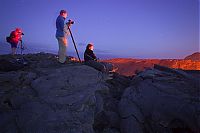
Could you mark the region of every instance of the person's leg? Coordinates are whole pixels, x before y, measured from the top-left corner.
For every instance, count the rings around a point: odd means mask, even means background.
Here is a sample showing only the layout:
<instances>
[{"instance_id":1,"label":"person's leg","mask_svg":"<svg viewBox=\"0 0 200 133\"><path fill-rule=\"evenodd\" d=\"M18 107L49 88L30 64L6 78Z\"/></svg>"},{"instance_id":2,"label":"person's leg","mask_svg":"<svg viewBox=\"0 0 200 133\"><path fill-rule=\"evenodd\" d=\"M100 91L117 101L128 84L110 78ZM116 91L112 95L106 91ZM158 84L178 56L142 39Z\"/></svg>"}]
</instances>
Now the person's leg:
<instances>
[{"instance_id":1,"label":"person's leg","mask_svg":"<svg viewBox=\"0 0 200 133\"><path fill-rule=\"evenodd\" d=\"M13 43L11 43L11 54L13 55L17 54L16 53L17 44Z\"/></svg>"},{"instance_id":2,"label":"person's leg","mask_svg":"<svg viewBox=\"0 0 200 133\"><path fill-rule=\"evenodd\" d=\"M101 62L105 67L107 72L113 71L114 67L113 64L105 62Z\"/></svg>"},{"instance_id":3,"label":"person's leg","mask_svg":"<svg viewBox=\"0 0 200 133\"><path fill-rule=\"evenodd\" d=\"M67 41L65 37L60 37L58 38L57 38L59 46L59 50L58 53L59 57L59 61L60 63L64 63L66 60L66 53Z\"/></svg>"},{"instance_id":4,"label":"person's leg","mask_svg":"<svg viewBox=\"0 0 200 133\"><path fill-rule=\"evenodd\" d=\"M106 72L106 69L104 65L99 62L92 60L85 62L85 64L94 68L99 71Z\"/></svg>"},{"instance_id":5,"label":"person's leg","mask_svg":"<svg viewBox=\"0 0 200 133\"><path fill-rule=\"evenodd\" d=\"M14 55L16 54L16 48L11 48L11 54Z\"/></svg>"},{"instance_id":6,"label":"person's leg","mask_svg":"<svg viewBox=\"0 0 200 133\"><path fill-rule=\"evenodd\" d=\"M106 69L106 73L108 74L107 80L110 80L114 78L114 72L115 72L119 69L116 67L114 67L114 65L110 63L104 62L102 62L100 63L104 65Z\"/></svg>"},{"instance_id":7,"label":"person's leg","mask_svg":"<svg viewBox=\"0 0 200 133\"><path fill-rule=\"evenodd\" d=\"M104 63L91 60L92 61L85 62L85 64L96 69L97 70L102 72L102 78L106 80L110 80L113 79L113 74L109 74L109 71L106 71L106 68Z\"/></svg>"}]
</instances>

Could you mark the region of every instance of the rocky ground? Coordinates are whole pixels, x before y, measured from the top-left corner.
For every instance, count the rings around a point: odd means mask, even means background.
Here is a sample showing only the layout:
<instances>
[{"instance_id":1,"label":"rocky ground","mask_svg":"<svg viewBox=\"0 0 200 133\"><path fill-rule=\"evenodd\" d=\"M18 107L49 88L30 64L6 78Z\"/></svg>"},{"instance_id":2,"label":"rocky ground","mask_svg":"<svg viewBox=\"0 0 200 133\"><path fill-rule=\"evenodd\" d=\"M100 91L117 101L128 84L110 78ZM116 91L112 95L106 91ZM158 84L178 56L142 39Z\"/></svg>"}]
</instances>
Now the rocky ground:
<instances>
[{"instance_id":1,"label":"rocky ground","mask_svg":"<svg viewBox=\"0 0 200 133\"><path fill-rule=\"evenodd\" d=\"M123 58L118 58L107 60L104 61L107 62L108 62L113 64L119 68L117 72L123 75L129 76L134 75L141 71L143 71L147 68L153 68L154 64L159 64L157 65L165 66L171 68L187 70L200 70L200 53L195 53L191 55L186 57L185 59L135 59L129 58L131 59Z\"/></svg>"},{"instance_id":2,"label":"rocky ground","mask_svg":"<svg viewBox=\"0 0 200 133\"><path fill-rule=\"evenodd\" d=\"M187 60L200 61L200 52L196 52L192 54L185 57L184 59Z\"/></svg>"},{"instance_id":3,"label":"rocky ground","mask_svg":"<svg viewBox=\"0 0 200 133\"><path fill-rule=\"evenodd\" d=\"M75 60L69 59L68 63L64 64L58 64L56 55L43 53L33 54L25 55L24 59L27 63L22 64L22 59L20 55L13 57L9 55L0 55L0 133L196 133L200 132L200 107L199 90L200 84L199 80L200 75L199 71L185 71L173 69L157 65L142 72L138 72L137 75L127 77L115 73L112 80L107 80L107 75L102 73Z\"/></svg>"}]
</instances>

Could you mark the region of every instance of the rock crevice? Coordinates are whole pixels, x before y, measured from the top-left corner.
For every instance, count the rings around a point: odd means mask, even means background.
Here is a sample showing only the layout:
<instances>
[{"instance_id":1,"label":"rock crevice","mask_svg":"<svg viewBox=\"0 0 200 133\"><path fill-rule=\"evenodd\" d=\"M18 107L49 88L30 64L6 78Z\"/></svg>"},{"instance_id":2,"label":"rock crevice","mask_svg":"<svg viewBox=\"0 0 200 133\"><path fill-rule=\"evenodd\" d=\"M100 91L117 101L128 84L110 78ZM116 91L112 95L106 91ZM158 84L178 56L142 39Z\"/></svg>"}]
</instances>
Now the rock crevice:
<instances>
[{"instance_id":1,"label":"rock crevice","mask_svg":"<svg viewBox=\"0 0 200 133\"><path fill-rule=\"evenodd\" d=\"M0 132L5 133L15 133L19 132L26 133L86 133L173 133L196 133L200 132L200 116L199 81L198 79L200 72L178 70L156 65L156 66L139 73L133 77L127 77L115 73L112 80L106 80L106 76L92 68L75 62L71 62L67 64L59 64L54 55L41 53L40 54L26 55L25 57L29 63L27 66L13 68L15 64L9 62L12 58L8 56L1 56L0 60L14 65L8 68L2 64L0 71Z\"/></svg>"}]
</instances>

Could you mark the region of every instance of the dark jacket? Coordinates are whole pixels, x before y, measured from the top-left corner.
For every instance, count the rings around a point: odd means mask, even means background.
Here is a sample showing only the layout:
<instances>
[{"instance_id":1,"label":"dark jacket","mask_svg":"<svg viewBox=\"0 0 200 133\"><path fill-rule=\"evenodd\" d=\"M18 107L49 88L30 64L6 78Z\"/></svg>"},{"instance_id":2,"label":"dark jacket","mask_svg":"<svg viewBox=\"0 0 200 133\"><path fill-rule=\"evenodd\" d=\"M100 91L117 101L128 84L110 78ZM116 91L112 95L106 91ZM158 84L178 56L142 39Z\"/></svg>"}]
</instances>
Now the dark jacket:
<instances>
[{"instance_id":1,"label":"dark jacket","mask_svg":"<svg viewBox=\"0 0 200 133\"><path fill-rule=\"evenodd\" d=\"M65 23L65 18L60 15L59 15L56 20L56 30L57 28L56 33L56 37L64 37L65 35L64 27Z\"/></svg>"},{"instance_id":2,"label":"dark jacket","mask_svg":"<svg viewBox=\"0 0 200 133\"><path fill-rule=\"evenodd\" d=\"M96 62L97 58L95 54L94 54L92 50L88 49L86 49L84 53L84 58L85 62L86 62L90 60L95 60Z\"/></svg>"}]
</instances>

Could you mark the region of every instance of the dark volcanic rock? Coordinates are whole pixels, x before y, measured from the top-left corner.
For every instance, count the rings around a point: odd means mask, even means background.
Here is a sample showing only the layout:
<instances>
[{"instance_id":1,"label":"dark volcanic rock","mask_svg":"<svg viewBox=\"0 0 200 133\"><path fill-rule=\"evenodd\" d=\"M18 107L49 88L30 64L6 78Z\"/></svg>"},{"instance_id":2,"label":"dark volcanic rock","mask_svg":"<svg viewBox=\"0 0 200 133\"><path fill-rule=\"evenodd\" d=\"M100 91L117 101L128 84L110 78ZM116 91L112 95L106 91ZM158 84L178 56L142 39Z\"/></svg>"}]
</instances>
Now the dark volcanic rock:
<instances>
[{"instance_id":1,"label":"dark volcanic rock","mask_svg":"<svg viewBox=\"0 0 200 133\"><path fill-rule=\"evenodd\" d=\"M126 88L130 85L131 81L131 79L132 78L123 76L116 74L114 74L114 76L113 80L109 80L106 85L108 86L108 89L100 90L96 91L96 97L97 105L95 113L94 122L93 126L96 132L97 133L119 133L120 131L120 116L118 110L118 105L120 101L122 95Z\"/></svg>"},{"instance_id":2,"label":"dark volcanic rock","mask_svg":"<svg viewBox=\"0 0 200 133\"><path fill-rule=\"evenodd\" d=\"M9 67L16 63L5 64L14 59L22 58L20 54L14 58L8 55L0 56L0 61L5 62L1 64L0 75L0 132L3 133L91 133L154 133L190 133L198 133L200 125L199 112L200 112L199 97L199 80L200 74L196 71L183 71L160 66L140 72L134 77L127 77L114 73L113 80L107 80L107 75L76 61L69 59L66 64L60 64L57 60L57 56L52 54L39 53L25 55L22 57L28 61L28 65L24 65L21 67Z\"/></svg>"},{"instance_id":3,"label":"dark volcanic rock","mask_svg":"<svg viewBox=\"0 0 200 133\"><path fill-rule=\"evenodd\" d=\"M133 133L137 132L144 133L156 133L154 132L163 133L175 133L175 131L190 133L195 133L200 132L200 113L199 115L200 107L199 90L200 88L198 80L186 73L180 70L171 69L166 67L159 66L155 66L155 69L150 69L143 72L133 78L131 86L127 88L122 97L119 105L119 109L121 120L121 132L126 133Z\"/></svg>"},{"instance_id":4,"label":"dark volcanic rock","mask_svg":"<svg viewBox=\"0 0 200 133\"><path fill-rule=\"evenodd\" d=\"M16 71L2 72L0 74L0 133L13 133L17 132L34 133L52 133L56 132L63 133L81 133L85 132L90 133L94 133L93 127L96 104L95 92L98 90L103 90L107 88L105 84L104 76L99 72L92 68L87 66L72 62L67 64L59 64L54 56L55 55L40 53L41 54L28 55L24 56L29 60L30 65L25 68Z\"/></svg>"},{"instance_id":5,"label":"dark volcanic rock","mask_svg":"<svg viewBox=\"0 0 200 133\"><path fill-rule=\"evenodd\" d=\"M0 71L6 72L10 71L14 71L19 70L24 68L24 65L22 63L18 62L14 59L10 60L2 59L0 59L0 65L1 63L0 67Z\"/></svg>"}]
</instances>

